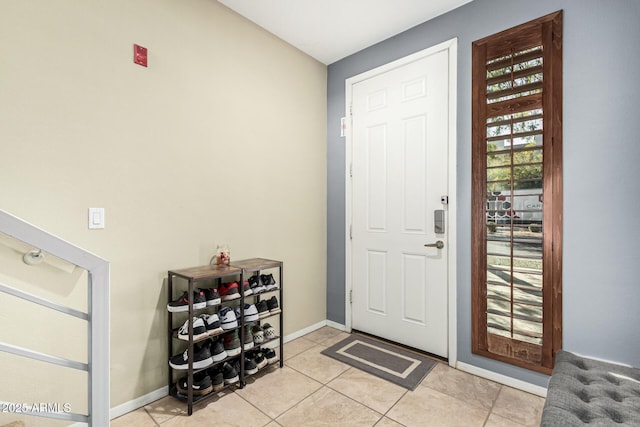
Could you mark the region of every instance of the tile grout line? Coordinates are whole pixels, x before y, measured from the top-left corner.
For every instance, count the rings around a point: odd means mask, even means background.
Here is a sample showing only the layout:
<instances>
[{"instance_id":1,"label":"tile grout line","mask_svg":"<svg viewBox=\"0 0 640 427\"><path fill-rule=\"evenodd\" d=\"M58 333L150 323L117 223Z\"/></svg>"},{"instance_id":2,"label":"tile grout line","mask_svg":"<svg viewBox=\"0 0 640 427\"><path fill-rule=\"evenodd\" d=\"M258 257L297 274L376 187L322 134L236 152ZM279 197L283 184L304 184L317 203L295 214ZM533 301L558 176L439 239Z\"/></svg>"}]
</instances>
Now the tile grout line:
<instances>
[{"instance_id":1,"label":"tile grout line","mask_svg":"<svg viewBox=\"0 0 640 427\"><path fill-rule=\"evenodd\" d=\"M352 369L358 369L352 366L346 365L350 367L349 368L330 380L325 384L323 384L323 387L326 387L355 402L377 413L381 413L362 402L357 401L349 396L345 395L338 390L337 390L328 385L330 383L339 377ZM374 426L381 422L385 417L388 418L387 414L395 407L402 398L408 394L412 390L405 390L401 396L394 402L386 412L382 413L380 418L374 425ZM404 426L403 424L391 418L390 419L399 424ZM324 348L328 348L332 345L329 345ZM296 370L298 372L304 375L305 374ZM297 355L304 353L303 351ZM321 345L320 343L316 345ZM308 340L312 342L314 341ZM316 381L318 380L313 379ZM325 340L326 341L329 339ZM312 348L308 349L309 350Z\"/></svg>"},{"instance_id":2,"label":"tile grout line","mask_svg":"<svg viewBox=\"0 0 640 427\"><path fill-rule=\"evenodd\" d=\"M142 408L145 412L151 419L155 426L158 427L160 426L160 423L157 421L155 419L152 415L147 409L146 406L142 407ZM174 418L175 416L165 420L168 421Z\"/></svg>"},{"instance_id":3,"label":"tile grout line","mask_svg":"<svg viewBox=\"0 0 640 427\"><path fill-rule=\"evenodd\" d=\"M285 411L280 416L284 415L284 414L297 406L312 395L316 393L326 387L328 389L335 392L348 399L376 413L381 415L380 419L374 424L374 426L380 422L386 415L386 413L382 414L376 410L361 402L359 402L352 398L329 386L328 384L350 370L355 368L348 365L348 369L347 369L325 383L323 383L288 365L287 366L291 369L296 372L320 384L321 387L302 399L293 406ZM406 394L406 390L401 397L395 402L387 412Z\"/></svg>"},{"instance_id":4,"label":"tile grout line","mask_svg":"<svg viewBox=\"0 0 640 427\"><path fill-rule=\"evenodd\" d=\"M286 360L284 363L288 369L290 369L295 372L311 380L320 385L319 389L314 390L308 394L303 397L293 405L285 410L275 418L271 418L269 415L265 414L268 417L273 421L278 422L275 420L297 406L303 401L309 397L313 394L322 389L326 385L321 382L303 373L288 365L286 365ZM252 406L256 406L249 402ZM263 411L260 412L264 413Z\"/></svg>"},{"instance_id":5,"label":"tile grout line","mask_svg":"<svg viewBox=\"0 0 640 427\"><path fill-rule=\"evenodd\" d=\"M236 393L239 398L243 400L262 414L266 416L269 420L265 425L265 426L271 423L271 422L275 422L275 418L273 418L269 415L267 414L251 402L245 398L240 394Z\"/></svg>"},{"instance_id":6,"label":"tile grout line","mask_svg":"<svg viewBox=\"0 0 640 427\"><path fill-rule=\"evenodd\" d=\"M397 404L410 390L405 389L401 396L383 413L382 413L362 402L360 402L351 397L344 394L340 391L330 386L329 384L344 374L348 372L353 369L358 369L351 366L345 371L344 371L336 377L329 381L324 386L353 401L377 413L382 414L381 418L374 424L374 426L378 424L383 418L387 417L387 415ZM389 418L398 423L404 426L404 425L397 421Z\"/></svg>"},{"instance_id":7,"label":"tile grout line","mask_svg":"<svg viewBox=\"0 0 640 427\"><path fill-rule=\"evenodd\" d=\"M487 425L488 420L493 412L495 405L496 402L503 389L504 385L500 384L500 388L499 389L497 394L496 392L496 396L495 399L493 399L491 407L484 424L483 423L483 427Z\"/></svg>"}]
</instances>

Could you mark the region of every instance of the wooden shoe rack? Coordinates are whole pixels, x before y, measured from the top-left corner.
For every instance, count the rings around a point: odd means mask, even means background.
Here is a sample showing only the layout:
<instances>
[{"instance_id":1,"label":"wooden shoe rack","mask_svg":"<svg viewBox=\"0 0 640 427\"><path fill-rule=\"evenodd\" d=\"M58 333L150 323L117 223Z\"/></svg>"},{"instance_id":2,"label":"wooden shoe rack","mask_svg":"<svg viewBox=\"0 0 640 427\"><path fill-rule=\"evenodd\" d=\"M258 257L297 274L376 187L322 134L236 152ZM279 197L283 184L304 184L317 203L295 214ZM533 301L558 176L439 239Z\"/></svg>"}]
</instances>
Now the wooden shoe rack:
<instances>
[{"instance_id":1,"label":"wooden shoe rack","mask_svg":"<svg viewBox=\"0 0 640 427\"><path fill-rule=\"evenodd\" d=\"M185 351L185 344L188 351L188 370L175 370L168 364L168 378L169 394L186 403L188 416L192 414L194 405L218 395L215 391L204 396L193 396L193 377L195 373L229 362L232 363L239 358L240 363L239 382L224 387L236 386L241 388L245 386L244 348L245 326L250 327L272 317L279 316L279 328L278 337L270 340L265 340L259 347L266 348L279 348L279 367L283 367L283 279L283 262L261 258L255 258L232 262L230 266L208 265L168 271L168 299L170 303L186 290L189 297L188 311L175 313L168 311L168 353L170 358ZM202 369L193 369L193 358L195 343L193 337L193 322L189 322L189 341L177 340L178 330L186 320L201 314L217 314L219 310L226 306L234 308L240 307L240 316L237 320L241 347L241 354L225 358ZM193 309L194 290L198 288L219 288L222 283L228 281L237 281L239 285L240 298L200 309ZM245 322L244 315L244 304L257 304L265 294L268 298L276 294L281 311L277 314L271 314L257 321ZM243 281L253 275L259 275L265 272L272 274L277 278L277 289L244 297L243 292ZM188 394L184 395L178 392L177 383L186 373ZM233 328L224 332L233 332Z\"/></svg>"}]
</instances>

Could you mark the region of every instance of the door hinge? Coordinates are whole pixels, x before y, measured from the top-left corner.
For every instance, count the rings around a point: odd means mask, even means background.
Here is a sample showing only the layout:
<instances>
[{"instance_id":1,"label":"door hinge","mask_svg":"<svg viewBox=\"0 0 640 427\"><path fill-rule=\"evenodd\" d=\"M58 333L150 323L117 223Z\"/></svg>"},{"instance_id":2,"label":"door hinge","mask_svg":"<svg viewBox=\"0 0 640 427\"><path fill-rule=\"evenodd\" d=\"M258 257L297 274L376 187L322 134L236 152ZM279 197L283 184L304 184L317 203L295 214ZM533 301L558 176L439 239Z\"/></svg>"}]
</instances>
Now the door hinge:
<instances>
[{"instance_id":1,"label":"door hinge","mask_svg":"<svg viewBox=\"0 0 640 427\"><path fill-rule=\"evenodd\" d=\"M352 304L353 300L353 293L352 289L350 290L349 291L349 303Z\"/></svg>"},{"instance_id":2,"label":"door hinge","mask_svg":"<svg viewBox=\"0 0 640 427\"><path fill-rule=\"evenodd\" d=\"M349 237L351 241L352 239L352 226L350 223L349 230Z\"/></svg>"},{"instance_id":3,"label":"door hinge","mask_svg":"<svg viewBox=\"0 0 640 427\"><path fill-rule=\"evenodd\" d=\"M354 105L350 104L349 109L349 115L352 116L353 116L353 106Z\"/></svg>"},{"instance_id":4,"label":"door hinge","mask_svg":"<svg viewBox=\"0 0 640 427\"><path fill-rule=\"evenodd\" d=\"M349 176L352 177L353 177L353 165L351 162L349 170Z\"/></svg>"}]
</instances>

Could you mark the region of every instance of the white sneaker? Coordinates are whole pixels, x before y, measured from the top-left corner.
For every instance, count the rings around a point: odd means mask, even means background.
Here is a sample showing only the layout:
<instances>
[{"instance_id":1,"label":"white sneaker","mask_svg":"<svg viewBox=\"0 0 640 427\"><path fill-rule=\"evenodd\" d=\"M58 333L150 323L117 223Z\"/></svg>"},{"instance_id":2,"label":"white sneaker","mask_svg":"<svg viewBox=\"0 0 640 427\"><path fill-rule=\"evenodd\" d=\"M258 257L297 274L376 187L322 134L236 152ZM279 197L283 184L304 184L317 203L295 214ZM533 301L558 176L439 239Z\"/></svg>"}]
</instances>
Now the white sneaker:
<instances>
[{"instance_id":1,"label":"white sneaker","mask_svg":"<svg viewBox=\"0 0 640 427\"><path fill-rule=\"evenodd\" d=\"M274 339L278 337L275 330L269 323L265 323L263 326L264 338L266 340L270 340Z\"/></svg>"},{"instance_id":2,"label":"white sneaker","mask_svg":"<svg viewBox=\"0 0 640 427\"><path fill-rule=\"evenodd\" d=\"M208 336L207 329L204 322L202 318L198 317L195 317L192 319L193 323L193 340L195 341L199 340ZM178 329L178 339L185 340L189 341L189 319Z\"/></svg>"},{"instance_id":3,"label":"white sneaker","mask_svg":"<svg viewBox=\"0 0 640 427\"><path fill-rule=\"evenodd\" d=\"M246 304L245 302L244 309L244 318L245 322L248 322L257 321L259 318L258 310L254 304ZM235 311L236 317L240 319L240 307L237 307Z\"/></svg>"},{"instance_id":4,"label":"white sneaker","mask_svg":"<svg viewBox=\"0 0 640 427\"><path fill-rule=\"evenodd\" d=\"M218 314L221 322L221 326L223 330L229 330L237 328L238 324L236 316L233 309L230 307L225 307L220 310Z\"/></svg>"}]
</instances>

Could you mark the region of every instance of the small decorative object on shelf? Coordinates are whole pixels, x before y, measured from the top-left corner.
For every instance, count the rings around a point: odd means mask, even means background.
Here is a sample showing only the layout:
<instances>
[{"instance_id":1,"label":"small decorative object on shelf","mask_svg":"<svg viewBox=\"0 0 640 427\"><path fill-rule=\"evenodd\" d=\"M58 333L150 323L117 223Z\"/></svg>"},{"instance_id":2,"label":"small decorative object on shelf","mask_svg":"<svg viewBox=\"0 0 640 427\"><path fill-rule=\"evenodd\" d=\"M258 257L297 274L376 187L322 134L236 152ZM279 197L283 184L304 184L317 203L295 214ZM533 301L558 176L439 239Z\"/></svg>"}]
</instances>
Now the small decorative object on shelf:
<instances>
[{"instance_id":1,"label":"small decorative object on shelf","mask_svg":"<svg viewBox=\"0 0 640 427\"><path fill-rule=\"evenodd\" d=\"M216 251L215 259L215 263L218 265L229 265L230 263L230 252L228 246L225 244L221 245L218 245Z\"/></svg>"}]
</instances>

